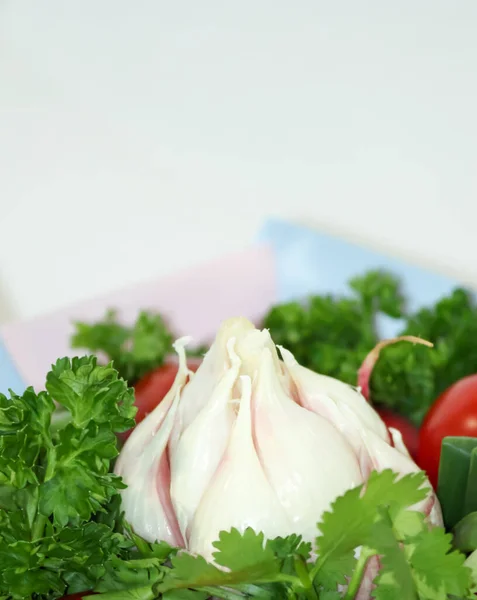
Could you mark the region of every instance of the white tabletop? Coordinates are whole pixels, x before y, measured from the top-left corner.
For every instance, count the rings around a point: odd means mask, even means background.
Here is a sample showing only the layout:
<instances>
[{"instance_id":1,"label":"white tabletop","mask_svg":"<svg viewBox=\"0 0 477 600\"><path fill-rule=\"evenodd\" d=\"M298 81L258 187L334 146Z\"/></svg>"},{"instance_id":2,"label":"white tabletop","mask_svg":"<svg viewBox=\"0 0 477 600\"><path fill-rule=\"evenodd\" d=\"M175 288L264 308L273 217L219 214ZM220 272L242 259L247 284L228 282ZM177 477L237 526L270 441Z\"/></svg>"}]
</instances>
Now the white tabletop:
<instances>
[{"instance_id":1,"label":"white tabletop","mask_svg":"<svg viewBox=\"0 0 477 600\"><path fill-rule=\"evenodd\" d=\"M0 322L15 317L27 317L247 245L254 237L265 215L279 215L326 228L455 273L477 283L476 242L477 202L477 2L441 0L360 1L352 0L137 0L0 0Z\"/></svg>"}]
</instances>

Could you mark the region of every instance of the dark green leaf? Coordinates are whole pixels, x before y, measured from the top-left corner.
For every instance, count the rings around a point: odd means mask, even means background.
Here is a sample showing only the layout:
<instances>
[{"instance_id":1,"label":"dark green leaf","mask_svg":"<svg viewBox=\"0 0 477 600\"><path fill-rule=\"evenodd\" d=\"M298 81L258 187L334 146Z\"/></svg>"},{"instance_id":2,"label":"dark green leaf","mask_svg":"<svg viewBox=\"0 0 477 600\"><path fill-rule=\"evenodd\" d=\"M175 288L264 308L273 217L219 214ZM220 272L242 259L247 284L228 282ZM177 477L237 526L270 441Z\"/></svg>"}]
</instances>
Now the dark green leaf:
<instances>
[{"instance_id":1,"label":"dark green leaf","mask_svg":"<svg viewBox=\"0 0 477 600\"><path fill-rule=\"evenodd\" d=\"M477 512L472 512L463 517L456 525L454 529L454 534L453 545L462 552L469 553L477 549Z\"/></svg>"},{"instance_id":2,"label":"dark green leaf","mask_svg":"<svg viewBox=\"0 0 477 600\"><path fill-rule=\"evenodd\" d=\"M135 409L133 390L128 388L124 381L118 377L118 372L110 366L99 366L95 357L70 358L59 359L47 376L46 388L53 399L69 410L72 416L72 421L75 426L81 428L91 421L98 423L109 423L114 431L119 432L129 430L134 424Z\"/></svg>"}]
</instances>

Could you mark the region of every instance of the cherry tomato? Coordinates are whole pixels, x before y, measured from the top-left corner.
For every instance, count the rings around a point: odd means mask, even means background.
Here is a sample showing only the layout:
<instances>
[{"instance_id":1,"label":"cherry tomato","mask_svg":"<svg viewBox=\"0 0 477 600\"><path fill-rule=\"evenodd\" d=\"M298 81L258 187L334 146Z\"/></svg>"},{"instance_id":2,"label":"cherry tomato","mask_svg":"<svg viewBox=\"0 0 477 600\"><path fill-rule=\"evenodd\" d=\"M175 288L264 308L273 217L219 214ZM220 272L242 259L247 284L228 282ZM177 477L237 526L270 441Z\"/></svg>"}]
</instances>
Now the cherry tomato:
<instances>
[{"instance_id":1,"label":"cherry tomato","mask_svg":"<svg viewBox=\"0 0 477 600\"><path fill-rule=\"evenodd\" d=\"M411 423L406 417L399 415L388 409L383 407L377 407L376 410L388 428L393 428L398 430L402 435L404 443L412 457L416 459L419 443L419 429Z\"/></svg>"},{"instance_id":2,"label":"cherry tomato","mask_svg":"<svg viewBox=\"0 0 477 600\"><path fill-rule=\"evenodd\" d=\"M159 367L147 375L135 385L135 404L137 408L137 413L135 418L136 424L139 424L149 413L153 411L156 407L163 399L172 386L178 370L178 363L170 362ZM188 362L188 368L192 371L196 371L201 362L200 359L190 359ZM124 440L128 438L132 430L131 430L120 435L120 439Z\"/></svg>"},{"instance_id":3,"label":"cherry tomato","mask_svg":"<svg viewBox=\"0 0 477 600\"><path fill-rule=\"evenodd\" d=\"M91 592L85 592L83 593L78 593L69 595L62 598L61 600L81 600L81 599L89 596L96 595L95 593Z\"/></svg>"},{"instance_id":4,"label":"cherry tomato","mask_svg":"<svg viewBox=\"0 0 477 600\"><path fill-rule=\"evenodd\" d=\"M477 374L466 377L456 382L443 392L431 407L424 420L420 430L418 458L417 462L422 469L426 471L432 484L436 487L438 478L439 465L442 440L447 436L462 436L477 437Z\"/></svg>"}]
</instances>

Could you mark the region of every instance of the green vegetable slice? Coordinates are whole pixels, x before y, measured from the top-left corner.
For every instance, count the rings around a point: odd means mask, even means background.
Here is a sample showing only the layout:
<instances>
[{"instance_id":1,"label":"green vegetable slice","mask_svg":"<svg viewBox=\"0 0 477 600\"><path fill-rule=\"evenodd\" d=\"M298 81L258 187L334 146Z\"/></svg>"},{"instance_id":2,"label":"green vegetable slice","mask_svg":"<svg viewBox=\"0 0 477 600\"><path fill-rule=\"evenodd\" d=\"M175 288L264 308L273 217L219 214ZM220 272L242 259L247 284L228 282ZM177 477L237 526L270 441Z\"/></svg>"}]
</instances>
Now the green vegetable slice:
<instances>
[{"instance_id":1,"label":"green vegetable slice","mask_svg":"<svg viewBox=\"0 0 477 600\"><path fill-rule=\"evenodd\" d=\"M445 524L448 529L452 529L465 515L468 510L472 511L476 500L470 497L470 491L474 489L475 479L469 483L469 475L474 475L477 446L477 438L463 437L448 437L443 440L439 470L438 487L437 492L441 505Z\"/></svg>"}]
</instances>

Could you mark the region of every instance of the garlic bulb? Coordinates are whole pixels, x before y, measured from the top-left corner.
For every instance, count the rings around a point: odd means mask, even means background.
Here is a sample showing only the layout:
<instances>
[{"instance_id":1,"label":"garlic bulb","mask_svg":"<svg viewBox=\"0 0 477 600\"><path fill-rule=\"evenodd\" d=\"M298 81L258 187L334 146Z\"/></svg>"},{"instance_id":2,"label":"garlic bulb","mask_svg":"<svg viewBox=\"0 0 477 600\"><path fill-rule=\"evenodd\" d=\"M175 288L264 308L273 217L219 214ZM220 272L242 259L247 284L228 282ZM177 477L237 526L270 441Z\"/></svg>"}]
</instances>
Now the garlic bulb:
<instances>
[{"instance_id":1,"label":"garlic bulb","mask_svg":"<svg viewBox=\"0 0 477 600\"><path fill-rule=\"evenodd\" d=\"M214 343L194 376L185 367L184 341L175 344L181 361L177 378L168 395L134 431L123 448L116 469L129 487L122 492L124 514L134 529L148 541L162 539L212 559L213 544L222 530L254 528L269 538L297 533L313 543L321 516L336 498L347 490L366 481L372 471L390 468L402 475L419 470L410 457L397 430L389 430L358 390L332 378L317 374L299 365L290 352L280 347L281 359L268 331L259 331L244 317L223 322ZM438 502L430 486L428 497L417 509L426 513L433 524L443 523Z\"/></svg>"}]
</instances>

